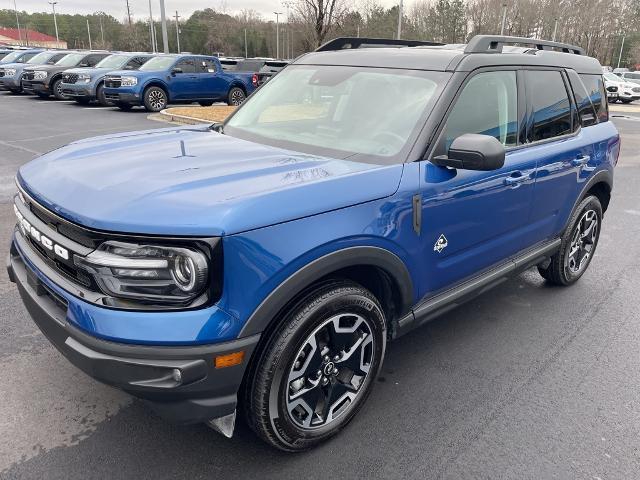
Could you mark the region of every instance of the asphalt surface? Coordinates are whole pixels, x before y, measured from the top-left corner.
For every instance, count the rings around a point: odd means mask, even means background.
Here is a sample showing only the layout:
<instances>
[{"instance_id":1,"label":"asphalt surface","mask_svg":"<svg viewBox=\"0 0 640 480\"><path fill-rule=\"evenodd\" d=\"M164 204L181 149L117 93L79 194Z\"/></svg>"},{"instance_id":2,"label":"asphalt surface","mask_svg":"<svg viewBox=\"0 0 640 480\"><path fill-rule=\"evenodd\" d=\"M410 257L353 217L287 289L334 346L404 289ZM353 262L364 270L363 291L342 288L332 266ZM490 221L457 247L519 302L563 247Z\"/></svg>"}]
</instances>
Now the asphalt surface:
<instances>
[{"instance_id":1,"label":"asphalt surface","mask_svg":"<svg viewBox=\"0 0 640 480\"><path fill-rule=\"evenodd\" d=\"M613 199L605 218L597 253L586 275L572 288L547 287L535 271L530 271L390 345L381 377L364 409L337 438L311 452L293 455L280 453L262 444L241 424L230 441L203 426L175 427L164 422L137 400L85 377L49 345L27 314L4 270L0 271L0 479L241 478L452 478L495 478L624 479L637 478L640 471L640 349L640 306L637 293L640 285L640 118L629 109L631 117L614 119L621 132L623 150L617 172ZM38 155L75 139L118 131L163 127L140 112L129 113L0 94L0 253L5 259L14 222L11 203L16 167Z\"/></svg>"}]
</instances>

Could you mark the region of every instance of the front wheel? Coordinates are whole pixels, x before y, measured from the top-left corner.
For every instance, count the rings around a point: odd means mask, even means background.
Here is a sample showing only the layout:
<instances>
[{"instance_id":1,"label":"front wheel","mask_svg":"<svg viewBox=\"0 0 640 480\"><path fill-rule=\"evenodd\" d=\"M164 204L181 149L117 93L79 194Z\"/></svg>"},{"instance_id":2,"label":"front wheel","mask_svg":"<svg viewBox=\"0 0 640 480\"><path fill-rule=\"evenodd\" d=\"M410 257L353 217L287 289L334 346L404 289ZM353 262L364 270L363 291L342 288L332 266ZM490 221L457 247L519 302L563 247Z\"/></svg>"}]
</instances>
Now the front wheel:
<instances>
[{"instance_id":1,"label":"front wheel","mask_svg":"<svg viewBox=\"0 0 640 480\"><path fill-rule=\"evenodd\" d=\"M114 104L106 98L104 91L104 84L99 84L96 90L96 98L99 104L104 107L112 106Z\"/></svg>"},{"instance_id":2,"label":"front wheel","mask_svg":"<svg viewBox=\"0 0 640 480\"><path fill-rule=\"evenodd\" d=\"M300 300L286 315L281 325L273 334L257 359L248 379L245 401L245 411L249 425L269 444L285 451L298 451L310 448L330 438L348 424L362 406L371 391L374 380L382 364L386 343L386 326L384 314L378 301L369 291L354 283L346 281L333 281L319 287Z\"/></svg>"},{"instance_id":3,"label":"front wheel","mask_svg":"<svg viewBox=\"0 0 640 480\"><path fill-rule=\"evenodd\" d=\"M227 102L229 106L238 106L242 104L246 98L245 92L241 88L237 87L232 87L228 94Z\"/></svg>"},{"instance_id":4,"label":"front wheel","mask_svg":"<svg viewBox=\"0 0 640 480\"><path fill-rule=\"evenodd\" d=\"M144 93L144 105L147 111L154 112L158 112L164 109L168 105L168 100L166 92L162 88L153 86L146 89Z\"/></svg>"},{"instance_id":5,"label":"front wheel","mask_svg":"<svg viewBox=\"0 0 640 480\"><path fill-rule=\"evenodd\" d=\"M581 202L574 212L562 237L560 249L551 259L550 263L546 268L538 267L539 273L550 283L557 285L567 286L576 282L584 273L588 267L595 253L600 234L602 219L602 205L596 196L590 195Z\"/></svg>"},{"instance_id":6,"label":"front wheel","mask_svg":"<svg viewBox=\"0 0 640 480\"><path fill-rule=\"evenodd\" d=\"M56 79L51 86L52 91L54 95L57 100L67 100L70 98L63 93L62 79Z\"/></svg>"}]
</instances>

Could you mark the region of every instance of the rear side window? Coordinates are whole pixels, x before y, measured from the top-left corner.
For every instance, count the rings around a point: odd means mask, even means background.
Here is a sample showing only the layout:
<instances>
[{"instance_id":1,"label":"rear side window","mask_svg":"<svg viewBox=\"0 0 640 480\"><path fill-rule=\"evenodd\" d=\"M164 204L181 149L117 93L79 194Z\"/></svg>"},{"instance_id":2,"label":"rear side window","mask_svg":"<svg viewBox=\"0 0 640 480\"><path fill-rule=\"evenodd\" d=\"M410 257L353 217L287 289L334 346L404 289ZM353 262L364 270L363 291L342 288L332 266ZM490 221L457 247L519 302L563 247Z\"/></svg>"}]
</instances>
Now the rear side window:
<instances>
[{"instance_id":1,"label":"rear side window","mask_svg":"<svg viewBox=\"0 0 640 480\"><path fill-rule=\"evenodd\" d=\"M572 112L571 103L561 73L557 71L541 71L526 70L527 94L531 108L530 126L528 140L532 142L548 139L571 133L572 129Z\"/></svg>"},{"instance_id":2,"label":"rear side window","mask_svg":"<svg viewBox=\"0 0 640 480\"><path fill-rule=\"evenodd\" d=\"M605 122L609 119L605 88L602 76L601 75L581 74L580 78L585 87L591 101L595 108L597 117L599 122Z\"/></svg>"},{"instance_id":3,"label":"rear side window","mask_svg":"<svg viewBox=\"0 0 640 480\"><path fill-rule=\"evenodd\" d=\"M585 86L577 73L573 70L569 70L568 75L575 99L578 110L578 113L581 124L584 127L590 126L598 123L596 111L589 94Z\"/></svg>"},{"instance_id":4,"label":"rear side window","mask_svg":"<svg viewBox=\"0 0 640 480\"><path fill-rule=\"evenodd\" d=\"M195 73L196 71L195 64L194 60L189 58L190 59L184 59L179 62L175 65L175 68L179 68L181 69L183 73Z\"/></svg>"},{"instance_id":5,"label":"rear side window","mask_svg":"<svg viewBox=\"0 0 640 480\"><path fill-rule=\"evenodd\" d=\"M208 59L202 59L198 61L198 67L197 71L201 73L215 73L216 69L215 65L213 61Z\"/></svg>"},{"instance_id":6,"label":"rear side window","mask_svg":"<svg viewBox=\"0 0 640 480\"><path fill-rule=\"evenodd\" d=\"M517 84L515 71L496 71L480 73L472 77L466 85L457 100L447 120L444 131L445 149L448 149L455 138L466 133L482 134L492 136L499 140L505 146L516 146L518 134L517 107Z\"/></svg>"},{"instance_id":7,"label":"rear side window","mask_svg":"<svg viewBox=\"0 0 640 480\"><path fill-rule=\"evenodd\" d=\"M47 63L48 64L52 65L56 63L60 60L65 56L68 54L66 53L60 53L51 57Z\"/></svg>"}]
</instances>

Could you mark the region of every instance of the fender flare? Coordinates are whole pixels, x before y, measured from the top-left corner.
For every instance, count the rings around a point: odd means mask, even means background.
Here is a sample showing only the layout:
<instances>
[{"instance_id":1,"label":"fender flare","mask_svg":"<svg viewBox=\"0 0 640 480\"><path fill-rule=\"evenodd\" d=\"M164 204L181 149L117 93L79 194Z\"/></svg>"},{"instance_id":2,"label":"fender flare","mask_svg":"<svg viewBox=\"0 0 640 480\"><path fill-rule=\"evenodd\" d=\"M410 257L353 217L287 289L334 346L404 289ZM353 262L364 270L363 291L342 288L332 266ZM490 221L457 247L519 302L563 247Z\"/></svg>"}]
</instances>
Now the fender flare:
<instances>
[{"instance_id":1,"label":"fender flare","mask_svg":"<svg viewBox=\"0 0 640 480\"><path fill-rule=\"evenodd\" d=\"M406 266L400 258L390 251L379 247L361 246L347 248L333 252L318 258L296 271L280 284L264 299L247 320L239 333L238 338L249 336L264 332L269 325L291 300L315 282L323 277L343 268L359 266L372 266L381 268L398 284L401 300L402 311L397 313L401 315L409 311L413 303L413 282Z\"/></svg>"},{"instance_id":2,"label":"fender flare","mask_svg":"<svg viewBox=\"0 0 640 480\"><path fill-rule=\"evenodd\" d=\"M613 188L613 175L611 171L604 169L594 174L586 183L582 188L573 205L568 218L563 227L563 231L567 228L567 224L576 208L585 197L587 193L592 187L598 183L605 183L611 191Z\"/></svg>"},{"instance_id":3,"label":"fender flare","mask_svg":"<svg viewBox=\"0 0 640 480\"><path fill-rule=\"evenodd\" d=\"M156 78L150 79L142 85L140 93L141 93L141 98L144 102L144 93L146 89L152 86L155 86L163 89L167 96L167 100L170 101L170 96L168 87L166 83L160 79Z\"/></svg>"}]
</instances>

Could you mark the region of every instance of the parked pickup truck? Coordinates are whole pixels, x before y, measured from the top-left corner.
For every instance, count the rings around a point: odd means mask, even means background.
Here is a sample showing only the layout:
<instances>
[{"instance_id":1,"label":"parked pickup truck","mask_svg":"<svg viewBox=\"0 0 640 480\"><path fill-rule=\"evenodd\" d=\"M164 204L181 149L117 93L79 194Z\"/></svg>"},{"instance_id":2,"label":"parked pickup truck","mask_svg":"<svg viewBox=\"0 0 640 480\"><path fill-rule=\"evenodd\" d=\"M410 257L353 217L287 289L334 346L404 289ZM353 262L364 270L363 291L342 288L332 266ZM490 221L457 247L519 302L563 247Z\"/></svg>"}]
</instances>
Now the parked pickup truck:
<instances>
[{"instance_id":1,"label":"parked pickup truck","mask_svg":"<svg viewBox=\"0 0 640 480\"><path fill-rule=\"evenodd\" d=\"M107 106L112 104L106 98L104 94L104 80L106 75L114 69L132 71L137 70L154 56L153 55L142 53L123 53L121 54L113 54L101 60L95 67L75 68L64 71L62 77L62 84L63 94L74 99L81 104L87 104L93 100L97 100L102 106Z\"/></svg>"},{"instance_id":2,"label":"parked pickup truck","mask_svg":"<svg viewBox=\"0 0 640 480\"><path fill-rule=\"evenodd\" d=\"M185 103L198 102L205 107L217 101L225 101L230 105L240 105L256 87L255 78L251 73L224 72L218 58L212 56L184 55L160 55L148 61L137 71L128 71L124 70L111 72L105 78L104 97L125 111L136 105L143 105L148 111L157 112L165 108L170 103Z\"/></svg>"},{"instance_id":3,"label":"parked pickup truck","mask_svg":"<svg viewBox=\"0 0 640 480\"><path fill-rule=\"evenodd\" d=\"M39 53L24 63L10 63L0 65L0 90L8 90L13 93L20 93L22 90L22 75L25 68L37 65L53 65L67 55L67 51L48 50Z\"/></svg>"},{"instance_id":4,"label":"parked pickup truck","mask_svg":"<svg viewBox=\"0 0 640 480\"><path fill-rule=\"evenodd\" d=\"M68 360L93 377L143 399L166 419L183 423L204 422L230 437L237 412L264 441L287 452L309 449L339 432L357 414L376 384L388 343L531 267L550 285L570 286L589 271L609 204L620 147L619 133L609 118L600 63L578 47L548 41L514 37L474 36L467 45L343 49L363 39L340 39L298 58L253 95L222 124L177 127L79 140L20 167L14 204L16 218L7 270L36 324ZM540 288L539 301L576 302L585 295ZM430 398L421 385L412 401L417 410ZM416 368L415 379L430 384L420 364L403 364L403 368ZM486 348L501 340L485 330ZM51 382L65 371L51 368ZM409 45L416 41L379 39Z\"/></svg>"},{"instance_id":5,"label":"parked pickup truck","mask_svg":"<svg viewBox=\"0 0 640 480\"><path fill-rule=\"evenodd\" d=\"M37 95L43 98L47 98L52 94L59 100L69 100L63 91L62 80L62 73L72 67L93 67L104 58L110 55L110 52L96 51L83 51L79 52L70 53L53 65L30 66L24 69L22 79L22 86L25 93Z\"/></svg>"}]
</instances>

